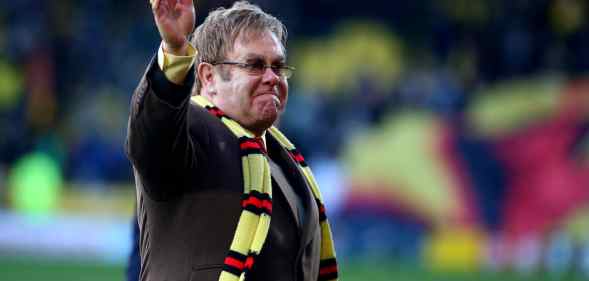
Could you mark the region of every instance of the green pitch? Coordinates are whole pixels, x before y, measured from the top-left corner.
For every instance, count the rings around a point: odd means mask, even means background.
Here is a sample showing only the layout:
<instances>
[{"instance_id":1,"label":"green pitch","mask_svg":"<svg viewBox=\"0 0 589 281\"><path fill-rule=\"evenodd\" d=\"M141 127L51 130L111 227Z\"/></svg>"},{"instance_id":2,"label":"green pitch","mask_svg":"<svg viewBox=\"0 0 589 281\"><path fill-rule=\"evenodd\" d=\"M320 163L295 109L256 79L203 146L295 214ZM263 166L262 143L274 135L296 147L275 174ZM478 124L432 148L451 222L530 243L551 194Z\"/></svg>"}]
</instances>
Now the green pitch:
<instances>
[{"instance_id":1,"label":"green pitch","mask_svg":"<svg viewBox=\"0 0 589 281\"><path fill-rule=\"evenodd\" d=\"M0 260L0 280L3 281L107 281L124 280L124 266L105 265L101 263L81 262L72 262L19 257L9 258L3 256Z\"/></svg>"},{"instance_id":2,"label":"green pitch","mask_svg":"<svg viewBox=\"0 0 589 281\"><path fill-rule=\"evenodd\" d=\"M467 281L475 280L480 281L549 281L556 280L577 281L588 280L568 275L532 274L525 276L513 273L491 273L487 272L469 273L449 273L443 274L435 273L422 269L417 266L404 265L394 262L381 262L351 261L341 264L341 281ZM0 257L0 281L125 281L124 266L120 265L106 265L101 263L81 262L73 262L50 260L44 260L36 258L10 257Z\"/></svg>"}]
</instances>

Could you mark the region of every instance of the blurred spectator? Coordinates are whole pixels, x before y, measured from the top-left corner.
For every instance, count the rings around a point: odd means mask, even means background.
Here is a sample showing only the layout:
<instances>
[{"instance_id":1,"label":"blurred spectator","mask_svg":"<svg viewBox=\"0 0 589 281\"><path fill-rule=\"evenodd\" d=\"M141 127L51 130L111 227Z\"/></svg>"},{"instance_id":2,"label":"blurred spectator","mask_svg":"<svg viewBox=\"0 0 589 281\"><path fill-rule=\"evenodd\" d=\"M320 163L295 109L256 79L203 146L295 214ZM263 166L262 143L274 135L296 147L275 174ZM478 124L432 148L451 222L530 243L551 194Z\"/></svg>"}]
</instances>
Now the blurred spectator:
<instances>
[{"instance_id":1,"label":"blurred spectator","mask_svg":"<svg viewBox=\"0 0 589 281\"><path fill-rule=\"evenodd\" d=\"M440 0L392 1L374 0L360 4L350 1L263 1L256 2L284 20L290 30L290 59L297 70L292 80L289 107L280 124L315 167L318 179L325 182L327 201L332 200L336 238L342 254L356 255L374 250L380 254L418 260L422 245L430 245L430 261L444 263L445 247L461 242L450 238L462 237L468 247L454 261L518 266L522 270L533 270L541 264L556 270L565 266L555 256L569 257L579 271L589 272L589 244L581 218L586 219L589 202L589 113L588 88L589 56L589 2L582 0ZM129 99L147 59L157 48L158 33L152 23L147 1L53 1L24 0L0 2L0 192L0 206L24 211L33 205L51 210L50 201L60 188L45 190L48 202L23 200L29 193L23 173L55 175L55 180L40 178L55 185L91 186L105 192L131 180L131 171L123 149ZM201 11L234 2L224 0L199 3ZM487 255L488 261L471 259L475 255ZM456 227L456 232L447 232L449 226ZM483 246L489 249L488 253L479 252Z\"/></svg>"}]
</instances>

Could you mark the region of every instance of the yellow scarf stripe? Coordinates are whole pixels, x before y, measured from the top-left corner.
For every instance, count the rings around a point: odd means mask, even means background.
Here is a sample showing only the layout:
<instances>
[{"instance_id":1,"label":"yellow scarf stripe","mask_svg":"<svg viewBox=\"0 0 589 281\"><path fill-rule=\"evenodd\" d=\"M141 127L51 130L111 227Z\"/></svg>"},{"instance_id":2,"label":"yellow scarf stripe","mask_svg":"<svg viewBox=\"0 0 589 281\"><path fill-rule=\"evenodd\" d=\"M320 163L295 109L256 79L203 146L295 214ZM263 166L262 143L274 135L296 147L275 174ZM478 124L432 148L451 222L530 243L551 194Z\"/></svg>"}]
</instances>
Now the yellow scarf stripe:
<instances>
[{"instance_id":1,"label":"yellow scarf stripe","mask_svg":"<svg viewBox=\"0 0 589 281\"><path fill-rule=\"evenodd\" d=\"M311 170L308 166L304 166L306 167L301 167L301 169L310 186L315 197L322 202L322 197L320 192L316 181ZM287 149L289 152L296 151L295 147L276 127L272 126L269 131L283 147ZM298 164L300 162L295 159L295 160Z\"/></svg>"},{"instance_id":2,"label":"yellow scarf stripe","mask_svg":"<svg viewBox=\"0 0 589 281\"><path fill-rule=\"evenodd\" d=\"M240 279L239 277L235 275L224 270L225 271L222 271L220 275L219 280L226 281L239 281Z\"/></svg>"},{"instance_id":3,"label":"yellow scarf stripe","mask_svg":"<svg viewBox=\"0 0 589 281\"><path fill-rule=\"evenodd\" d=\"M250 172L249 161L247 157L242 157L242 169L244 180L244 193L247 194L250 192L251 188L251 179Z\"/></svg>"},{"instance_id":4,"label":"yellow scarf stripe","mask_svg":"<svg viewBox=\"0 0 589 281\"><path fill-rule=\"evenodd\" d=\"M276 127L273 126L268 129L268 130L271 134L282 146L288 150L296 149L295 148L295 147Z\"/></svg>"},{"instance_id":5,"label":"yellow scarf stripe","mask_svg":"<svg viewBox=\"0 0 589 281\"><path fill-rule=\"evenodd\" d=\"M253 253L259 254L262 248L268 233L270 226L271 216L263 212L260 216L260 221L258 225L258 229L253 237L251 248ZM271 196L272 192L270 169L268 161L264 157L262 181L263 179L262 185L264 188L263 192Z\"/></svg>"},{"instance_id":6,"label":"yellow scarf stripe","mask_svg":"<svg viewBox=\"0 0 589 281\"><path fill-rule=\"evenodd\" d=\"M244 180L244 197L242 201L242 210L230 248L229 253L225 260L225 265L219 277L219 281L230 281L245 280L246 275L253 265L254 257L258 255L262 248L269 230L271 218L270 214L265 212L271 212L271 182L266 179L270 177L269 165L263 154L251 154L245 153L242 156L242 169ZM218 117L232 132L242 142L255 137L236 122L226 116L204 97L200 96L194 96L191 100L197 104L208 109L214 115ZM248 151L242 147L242 152Z\"/></svg>"},{"instance_id":7,"label":"yellow scarf stripe","mask_svg":"<svg viewBox=\"0 0 589 281\"><path fill-rule=\"evenodd\" d=\"M300 168L306 180L310 186L317 203L320 214L321 240L320 260L320 270L318 280L323 281L337 280L338 276L337 264L336 260L334 243L330 226L326 216L321 194L314 176L311 170L307 165L302 155L298 152L293 144L275 127L271 127L269 130L270 134L288 151Z\"/></svg>"},{"instance_id":8,"label":"yellow scarf stripe","mask_svg":"<svg viewBox=\"0 0 589 281\"><path fill-rule=\"evenodd\" d=\"M265 166L266 162L263 155L248 155L243 158L246 158L248 163L248 167L250 171L250 180L249 187L251 190L255 190L259 192L265 192L264 181L263 176L259 175L256 175L251 172L256 171L264 171L266 167Z\"/></svg>"},{"instance_id":9,"label":"yellow scarf stripe","mask_svg":"<svg viewBox=\"0 0 589 281\"><path fill-rule=\"evenodd\" d=\"M230 248L231 249L244 255L248 254L251 244L251 238L255 234L258 227L259 221L259 217L255 213L248 211L242 211L236 229L240 230L235 233L235 234L232 242Z\"/></svg>"},{"instance_id":10,"label":"yellow scarf stripe","mask_svg":"<svg viewBox=\"0 0 589 281\"><path fill-rule=\"evenodd\" d=\"M322 203L323 203L322 196L319 190L318 185L310 168L306 167L301 167L301 169L310 186L315 197L316 198Z\"/></svg>"},{"instance_id":11,"label":"yellow scarf stripe","mask_svg":"<svg viewBox=\"0 0 589 281\"><path fill-rule=\"evenodd\" d=\"M272 199L272 190L270 168L265 154L254 152L250 154L249 147L257 148L252 141L255 136L226 115L203 96L194 96L190 99L197 104L205 108L212 114L218 117L232 132L240 141L240 145L242 152L242 165L244 181L244 197L242 201L242 210L230 249L225 261L225 265L219 277L219 281L245 281L247 274L252 268L256 257L260 252L268 235L271 219ZM310 169L294 145L275 127L271 127L268 131L288 152L298 165L304 177L308 183L316 200L320 214L321 244L319 281L337 281L338 273L333 240L330 226L326 217L321 195L316 181Z\"/></svg>"},{"instance_id":12,"label":"yellow scarf stripe","mask_svg":"<svg viewBox=\"0 0 589 281\"><path fill-rule=\"evenodd\" d=\"M239 137L243 137L244 136L250 138L254 138L254 135L244 129L238 123L231 119L227 118L222 118L223 123L237 136Z\"/></svg>"}]
</instances>

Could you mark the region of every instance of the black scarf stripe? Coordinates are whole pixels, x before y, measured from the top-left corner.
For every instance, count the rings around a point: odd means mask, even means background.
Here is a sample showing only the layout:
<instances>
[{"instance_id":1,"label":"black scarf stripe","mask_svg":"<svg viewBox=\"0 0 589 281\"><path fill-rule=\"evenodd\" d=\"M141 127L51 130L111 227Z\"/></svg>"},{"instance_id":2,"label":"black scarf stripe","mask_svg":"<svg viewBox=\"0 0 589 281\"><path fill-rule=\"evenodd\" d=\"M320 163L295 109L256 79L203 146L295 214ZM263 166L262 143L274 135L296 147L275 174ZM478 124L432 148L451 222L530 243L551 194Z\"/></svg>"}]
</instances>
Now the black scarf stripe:
<instances>
[{"instance_id":1,"label":"black scarf stripe","mask_svg":"<svg viewBox=\"0 0 589 281\"><path fill-rule=\"evenodd\" d=\"M302 154L295 148L296 149L288 150L288 151L293 160L303 167L307 167L308 166Z\"/></svg>"},{"instance_id":2,"label":"black scarf stripe","mask_svg":"<svg viewBox=\"0 0 589 281\"><path fill-rule=\"evenodd\" d=\"M247 255L245 255L236 251L234 251L230 250L227 255L229 257L233 258L242 262L245 262Z\"/></svg>"},{"instance_id":3,"label":"black scarf stripe","mask_svg":"<svg viewBox=\"0 0 589 281\"><path fill-rule=\"evenodd\" d=\"M323 275L320 274L318 278L318 281L323 281L334 280L338 278L338 273L336 272L338 271Z\"/></svg>"},{"instance_id":4,"label":"black scarf stripe","mask_svg":"<svg viewBox=\"0 0 589 281\"><path fill-rule=\"evenodd\" d=\"M242 271L240 269L230 265L226 264L225 263L222 270L232 274L238 277L241 275Z\"/></svg>"},{"instance_id":5,"label":"black scarf stripe","mask_svg":"<svg viewBox=\"0 0 589 281\"><path fill-rule=\"evenodd\" d=\"M265 153L260 149L243 149L239 152L241 152L240 156L245 156L254 154L258 154L262 155Z\"/></svg>"},{"instance_id":6,"label":"black scarf stripe","mask_svg":"<svg viewBox=\"0 0 589 281\"><path fill-rule=\"evenodd\" d=\"M261 142L253 138L249 138L244 136L244 137L239 138L239 143L241 152L241 156L246 156L252 154L266 154L265 148Z\"/></svg>"},{"instance_id":7,"label":"black scarf stripe","mask_svg":"<svg viewBox=\"0 0 589 281\"><path fill-rule=\"evenodd\" d=\"M322 222L326 220L327 218L324 205L317 199L315 200L316 202L319 213L319 218L320 222Z\"/></svg>"},{"instance_id":8,"label":"black scarf stripe","mask_svg":"<svg viewBox=\"0 0 589 281\"><path fill-rule=\"evenodd\" d=\"M251 190L250 193L242 195L242 208L251 212L257 215L264 213L271 215L272 213L272 201L269 194L263 193L255 190Z\"/></svg>"},{"instance_id":9,"label":"black scarf stripe","mask_svg":"<svg viewBox=\"0 0 589 281\"><path fill-rule=\"evenodd\" d=\"M271 200L270 196L269 194L260 192L256 190L251 190L249 193L245 194L242 195L242 200L244 200L250 197L254 197L260 200Z\"/></svg>"},{"instance_id":10,"label":"black scarf stripe","mask_svg":"<svg viewBox=\"0 0 589 281\"><path fill-rule=\"evenodd\" d=\"M320 268L325 267L333 266L337 264L336 260L335 258L331 258L329 259L325 259L320 261Z\"/></svg>"},{"instance_id":11,"label":"black scarf stripe","mask_svg":"<svg viewBox=\"0 0 589 281\"><path fill-rule=\"evenodd\" d=\"M226 257L224 265L223 270L228 272L234 275L239 277L242 272L248 273L250 271L256 256L258 256L252 253L247 256L235 251L230 250ZM248 257L251 264L248 265Z\"/></svg>"},{"instance_id":12,"label":"black scarf stripe","mask_svg":"<svg viewBox=\"0 0 589 281\"><path fill-rule=\"evenodd\" d=\"M255 206L251 205L247 205L242 209L249 211L254 214L259 215L260 215L263 213L264 213L271 216L272 212L270 209L266 208L259 208Z\"/></svg>"},{"instance_id":13,"label":"black scarf stripe","mask_svg":"<svg viewBox=\"0 0 589 281\"><path fill-rule=\"evenodd\" d=\"M223 270L228 272L234 275L239 276L243 270L243 266L240 267L235 264L244 264L246 259L246 256L238 252L230 250L225 259Z\"/></svg>"},{"instance_id":14,"label":"black scarf stripe","mask_svg":"<svg viewBox=\"0 0 589 281\"><path fill-rule=\"evenodd\" d=\"M250 193L242 195L242 208L251 212L257 215L264 213L271 215L272 213L272 200L269 194L260 192L256 190L251 190Z\"/></svg>"},{"instance_id":15,"label":"black scarf stripe","mask_svg":"<svg viewBox=\"0 0 589 281\"><path fill-rule=\"evenodd\" d=\"M254 139L250 138L244 136L244 137L239 138L239 140L241 151L241 156L246 156L252 154L265 154L265 150L263 146L260 146L260 143L256 142ZM226 115L222 110L215 106L205 106L205 109L209 111L213 115L221 119L223 118L232 119ZM244 143L253 145L255 147L245 148L241 148Z\"/></svg>"},{"instance_id":16,"label":"black scarf stripe","mask_svg":"<svg viewBox=\"0 0 589 281\"><path fill-rule=\"evenodd\" d=\"M226 115L225 115L223 111L221 111L218 107L214 106L205 106L205 109L209 111L209 113L210 113L215 116L219 118L225 117L223 118L228 118L231 119Z\"/></svg>"},{"instance_id":17,"label":"black scarf stripe","mask_svg":"<svg viewBox=\"0 0 589 281\"><path fill-rule=\"evenodd\" d=\"M226 257L226 261L222 270L239 278L242 273L246 278L255 261L256 255L251 253L246 257L242 254L230 250L230 252ZM272 199L269 195L252 190L249 194L245 194L241 200L247 200L253 198L257 200L242 201L242 210L247 210L258 215L264 212L271 211L272 203ZM242 157L252 154L267 154L264 146L258 138L254 139L245 137L239 138L240 144L240 149L242 153ZM320 261L320 273L317 280L324 281L333 280L338 278L338 271L336 257ZM309 168L302 154L294 148L287 152L301 168ZM325 208L318 198L316 200L320 215L321 228L326 227L327 220L325 212ZM232 120L226 115L218 108L214 106L204 106L210 113L220 119L225 118ZM241 146L242 142L246 145Z\"/></svg>"},{"instance_id":18,"label":"black scarf stripe","mask_svg":"<svg viewBox=\"0 0 589 281\"><path fill-rule=\"evenodd\" d=\"M325 259L320 261L320 273L318 279L318 280L322 281L327 280L332 280L338 278L337 263L335 258L331 258L329 259Z\"/></svg>"}]
</instances>

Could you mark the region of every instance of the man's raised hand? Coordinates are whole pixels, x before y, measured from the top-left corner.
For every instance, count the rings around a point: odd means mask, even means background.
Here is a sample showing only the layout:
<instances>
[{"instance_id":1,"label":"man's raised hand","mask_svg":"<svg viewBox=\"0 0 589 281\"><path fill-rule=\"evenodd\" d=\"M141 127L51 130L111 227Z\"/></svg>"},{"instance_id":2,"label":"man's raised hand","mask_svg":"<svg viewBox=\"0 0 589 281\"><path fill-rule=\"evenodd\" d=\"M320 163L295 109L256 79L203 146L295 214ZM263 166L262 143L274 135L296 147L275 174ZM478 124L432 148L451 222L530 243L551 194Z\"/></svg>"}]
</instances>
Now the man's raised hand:
<instances>
[{"instance_id":1,"label":"man's raised hand","mask_svg":"<svg viewBox=\"0 0 589 281\"><path fill-rule=\"evenodd\" d=\"M192 0L150 0L151 5L157 27L164 44L164 51L177 55L186 55L186 52L188 44L188 35L193 31L195 23L195 12L194 5Z\"/></svg>"}]
</instances>

